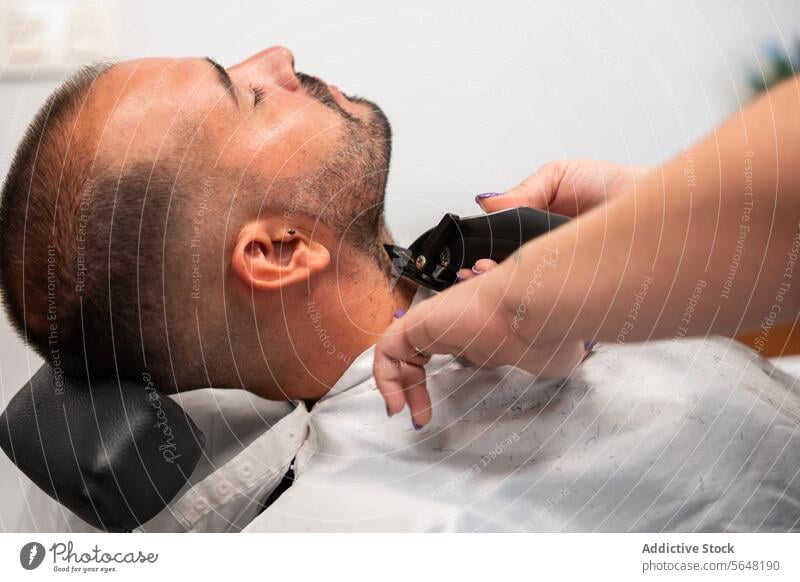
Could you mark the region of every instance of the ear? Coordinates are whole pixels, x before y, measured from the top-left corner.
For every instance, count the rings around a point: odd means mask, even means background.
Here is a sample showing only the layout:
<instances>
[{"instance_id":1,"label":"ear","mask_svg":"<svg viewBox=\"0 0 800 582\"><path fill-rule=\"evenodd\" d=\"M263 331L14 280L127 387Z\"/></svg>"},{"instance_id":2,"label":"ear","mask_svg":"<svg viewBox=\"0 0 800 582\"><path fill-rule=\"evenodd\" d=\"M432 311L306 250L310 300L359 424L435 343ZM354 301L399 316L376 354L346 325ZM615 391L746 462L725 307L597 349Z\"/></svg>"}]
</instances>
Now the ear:
<instances>
[{"instance_id":1,"label":"ear","mask_svg":"<svg viewBox=\"0 0 800 582\"><path fill-rule=\"evenodd\" d=\"M314 240L306 233L299 229L289 229L283 224L278 224L268 220L250 222L240 230L233 252L231 264L234 273L242 283L253 289L267 291L273 291L307 280L315 274L325 270L330 263L330 254L328 248L320 242Z\"/></svg>"}]
</instances>

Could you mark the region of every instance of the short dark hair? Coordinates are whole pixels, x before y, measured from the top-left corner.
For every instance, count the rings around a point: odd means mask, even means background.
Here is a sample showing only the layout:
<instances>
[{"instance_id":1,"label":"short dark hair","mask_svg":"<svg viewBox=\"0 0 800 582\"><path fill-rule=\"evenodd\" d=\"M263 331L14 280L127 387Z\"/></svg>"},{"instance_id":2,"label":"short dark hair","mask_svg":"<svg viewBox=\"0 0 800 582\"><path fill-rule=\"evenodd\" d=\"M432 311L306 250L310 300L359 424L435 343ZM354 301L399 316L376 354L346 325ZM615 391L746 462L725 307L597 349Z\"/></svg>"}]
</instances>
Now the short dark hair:
<instances>
[{"instance_id":1,"label":"short dark hair","mask_svg":"<svg viewBox=\"0 0 800 582\"><path fill-rule=\"evenodd\" d=\"M92 86L112 64L86 66L61 85L47 100L33 120L18 147L4 184L0 206L0 282L6 311L19 336L60 372L76 376L140 376L145 369L142 321L161 320L157 290L145 301L136 300L140 257L160 256L169 199L174 183L154 164L141 164L118 170L110 168L73 135Z\"/></svg>"},{"instance_id":2,"label":"short dark hair","mask_svg":"<svg viewBox=\"0 0 800 582\"><path fill-rule=\"evenodd\" d=\"M287 222L295 212L317 217L354 250L390 273L389 262L379 243L390 239L383 220L383 197L390 153L390 129L385 117L376 106L373 123L350 121L342 148L302 176L269 181L256 171L214 163L203 153L214 149L204 128L176 117L154 158L147 149L117 157L97 146L104 122L94 118L93 86L113 64L86 66L55 91L35 117L16 151L0 200L0 286L9 318L22 339L61 372L76 376L141 378L147 372L163 391L206 385L240 386L229 327L222 331L218 307L227 308L225 281L234 242L228 228L258 215L267 207L282 211ZM214 366L182 365L195 355L212 360ZM239 326L233 333L245 334Z\"/></svg>"}]
</instances>

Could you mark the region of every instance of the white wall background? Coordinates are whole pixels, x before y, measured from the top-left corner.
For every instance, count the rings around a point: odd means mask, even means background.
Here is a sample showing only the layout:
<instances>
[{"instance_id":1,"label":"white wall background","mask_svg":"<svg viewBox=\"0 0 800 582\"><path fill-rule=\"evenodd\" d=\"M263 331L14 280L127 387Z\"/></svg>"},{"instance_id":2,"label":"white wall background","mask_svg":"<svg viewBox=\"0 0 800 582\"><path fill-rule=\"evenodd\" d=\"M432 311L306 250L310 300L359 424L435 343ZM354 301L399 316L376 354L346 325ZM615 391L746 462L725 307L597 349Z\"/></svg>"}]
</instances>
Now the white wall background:
<instances>
[{"instance_id":1,"label":"white wall background","mask_svg":"<svg viewBox=\"0 0 800 582\"><path fill-rule=\"evenodd\" d=\"M505 0L432 2L420 0L381 3L367 0L272 1L256 0L196 1L120 0L119 34L115 52L120 59L151 55L210 56L230 65L267 46L283 43L294 50L298 70L315 74L347 91L372 98L386 110L395 131L393 164L388 191L388 220L399 242L409 242L448 210L467 215L477 211L472 198L478 192L504 190L550 159L571 157L601 158L639 164L656 164L714 127L752 96L746 82L748 70L757 69L766 56L765 43L791 44L800 27L800 4L793 1L747 1L743 0L590 2ZM21 132L57 80L33 82L0 82L0 169L4 175ZM0 320L0 407L38 367L40 361L16 340L5 321ZM3 456L0 463L0 531L12 529L26 482Z\"/></svg>"}]
</instances>

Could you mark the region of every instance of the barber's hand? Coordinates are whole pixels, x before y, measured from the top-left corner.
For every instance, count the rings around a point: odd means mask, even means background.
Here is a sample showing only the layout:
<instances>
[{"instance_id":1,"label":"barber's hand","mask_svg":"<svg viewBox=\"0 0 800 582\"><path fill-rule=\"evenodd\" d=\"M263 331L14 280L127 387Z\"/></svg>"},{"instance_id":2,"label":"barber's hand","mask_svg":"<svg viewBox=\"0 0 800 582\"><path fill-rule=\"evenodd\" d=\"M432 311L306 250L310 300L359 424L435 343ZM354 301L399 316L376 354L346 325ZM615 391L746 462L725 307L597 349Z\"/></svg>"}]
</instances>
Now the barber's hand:
<instances>
[{"instance_id":1,"label":"barber's hand","mask_svg":"<svg viewBox=\"0 0 800 582\"><path fill-rule=\"evenodd\" d=\"M649 167L629 166L605 161L585 160L563 160L546 164L536 172L517 186L503 194L480 194L475 199L487 213L515 207L526 206L573 217L594 207L606 203L621 193L635 188L637 182L649 172Z\"/></svg>"},{"instance_id":2,"label":"barber's hand","mask_svg":"<svg viewBox=\"0 0 800 582\"><path fill-rule=\"evenodd\" d=\"M484 211L490 212L519 207L530 207L573 217L594 207L607 202L626 190L631 191L636 185L636 181L642 178L649 172L649 168L619 164L607 161L585 160L560 160L546 164L518 185L505 193L485 193L476 196L476 201ZM497 264L487 259L480 261L471 269L462 269L458 274L460 280L465 280L487 270Z\"/></svg>"},{"instance_id":3,"label":"barber's hand","mask_svg":"<svg viewBox=\"0 0 800 582\"><path fill-rule=\"evenodd\" d=\"M484 260L477 263L476 270L486 272L451 287L443 293L424 301L393 322L376 346L374 372L378 387L384 397L389 415L397 414L408 404L414 427L419 429L431 420L431 403L426 384L425 365L433 354L448 353L464 357L476 365L514 365L536 375L548 378L563 377L569 374L585 355L584 343L558 338L523 338L514 325L514 316L501 300L507 276L493 261Z\"/></svg>"},{"instance_id":4,"label":"barber's hand","mask_svg":"<svg viewBox=\"0 0 800 582\"><path fill-rule=\"evenodd\" d=\"M433 353L448 353L464 357L477 365L513 365L543 377L562 377L568 375L585 356L584 342L559 338L523 337L514 324L514 314L508 313L501 300L508 275L492 261L484 258L473 267L459 272L461 283L420 304L390 326L376 347L374 376L387 404L387 412L392 416L408 404L415 428L423 427L431 418L431 402L427 390L424 366ZM486 213L524 205L574 217L636 187L636 183L649 169L601 161L577 160L554 162L546 165L516 187L504 194L479 195L476 199Z\"/></svg>"}]
</instances>

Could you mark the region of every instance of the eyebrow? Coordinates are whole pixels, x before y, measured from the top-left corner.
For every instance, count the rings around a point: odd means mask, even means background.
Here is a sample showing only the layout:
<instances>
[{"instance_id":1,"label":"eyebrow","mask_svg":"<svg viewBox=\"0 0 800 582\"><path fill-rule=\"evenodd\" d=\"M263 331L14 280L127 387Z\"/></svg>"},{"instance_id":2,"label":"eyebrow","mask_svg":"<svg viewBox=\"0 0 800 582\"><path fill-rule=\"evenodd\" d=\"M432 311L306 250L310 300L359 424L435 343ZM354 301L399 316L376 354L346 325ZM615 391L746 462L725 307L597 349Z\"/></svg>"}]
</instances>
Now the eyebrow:
<instances>
[{"instance_id":1,"label":"eyebrow","mask_svg":"<svg viewBox=\"0 0 800 582\"><path fill-rule=\"evenodd\" d=\"M234 84L230 76L223 66L210 57L205 57L205 61L212 65L216 71L219 80L224 87L226 91L232 98L238 107L238 99L235 91Z\"/></svg>"}]
</instances>

